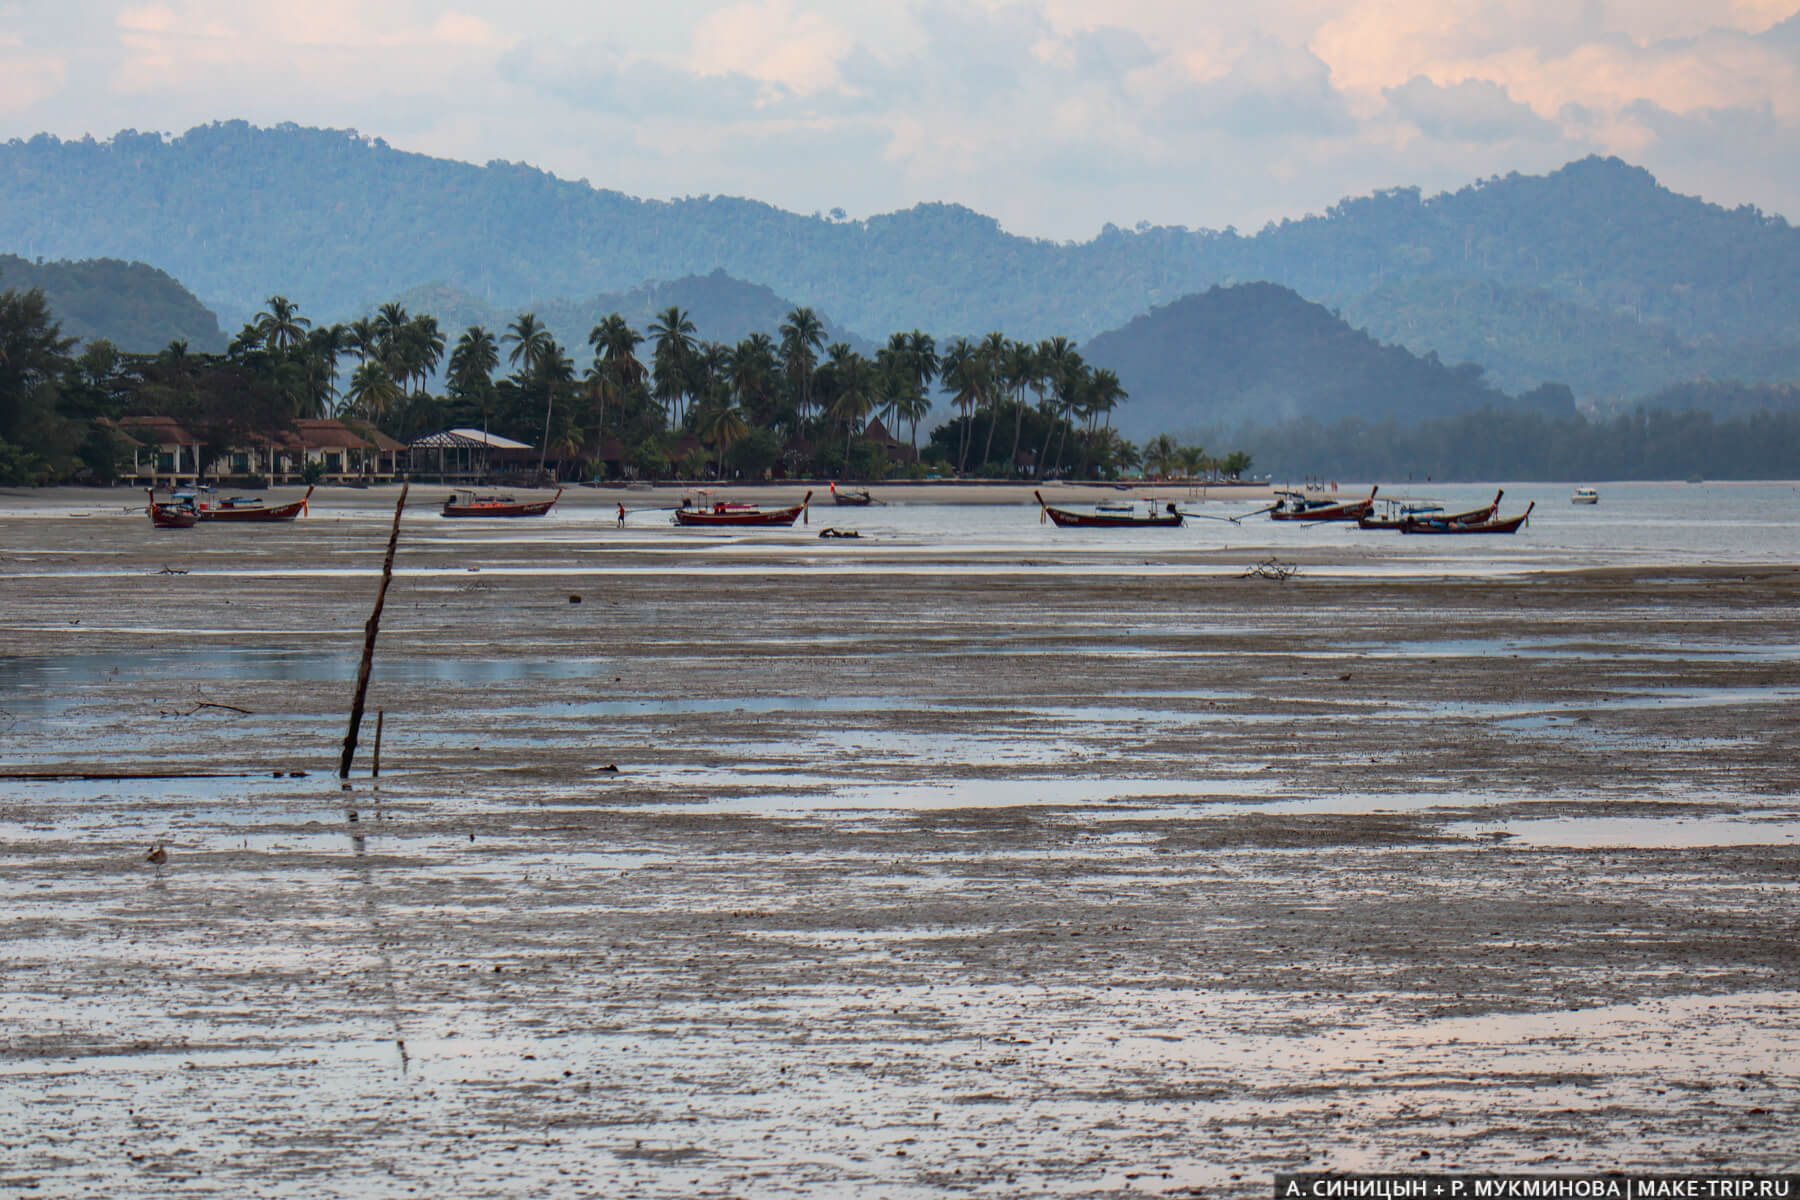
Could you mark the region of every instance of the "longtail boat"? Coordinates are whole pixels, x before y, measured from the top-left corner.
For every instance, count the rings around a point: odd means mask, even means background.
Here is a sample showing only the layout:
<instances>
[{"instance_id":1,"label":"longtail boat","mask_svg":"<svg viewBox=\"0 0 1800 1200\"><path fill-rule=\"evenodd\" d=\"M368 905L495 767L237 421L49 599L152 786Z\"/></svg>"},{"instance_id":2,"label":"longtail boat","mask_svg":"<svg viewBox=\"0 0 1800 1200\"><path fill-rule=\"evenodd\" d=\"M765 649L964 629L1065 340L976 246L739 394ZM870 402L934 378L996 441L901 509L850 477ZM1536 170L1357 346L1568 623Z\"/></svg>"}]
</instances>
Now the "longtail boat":
<instances>
[{"instance_id":1,"label":"longtail boat","mask_svg":"<svg viewBox=\"0 0 1800 1200\"><path fill-rule=\"evenodd\" d=\"M446 499L441 512L444 517L530 517L546 515L559 499L564 489L558 488L556 494L548 500L520 501L509 494L479 492L467 489L459 489Z\"/></svg>"},{"instance_id":2,"label":"longtail boat","mask_svg":"<svg viewBox=\"0 0 1800 1200\"><path fill-rule=\"evenodd\" d=\"M1358 521L1372 513L1378 486L1372 488L1368 497L1353 501L1330 501L1315 499L1301 492L1286 491L1278 492L1279 503L1268 511L1272 519L1313 522L1334 521Z\"/></svg>"},{"instance_id":3,"label":"longtail boat","mask_svg":"<svg viewBox=\"0 0 1800 1200\"><path fill-rule=\"evenodd\" d=\"M157 501L152 490L152 505L180 509L191 509L199 522L266 522L291 521L306 512L313 488L309 486L304 496L298 500L278 505L269 505L260 497L231 496L220 498L214 486L204 485L173 491L171 501Z\"/></svg>"},{"instance_id":4,"label":"longtail boat","mask_svg":"<svg viewBox=\"0 0 1800 1200\"><path fill-rule=\"evenodd\" d=\"M833 482L830 486L830 491L835 503L841 506L869 506L875 503L873 496L866 488L846 491L839 491Z\"/></svg>"},{"instance_id":5,"label":"longtail boat","mask_svg":"<svg viewBox=\"0 0 1800 1200\"><path fill-rule=\"evenodd\" d=\"M187 501L160 502L156 499L154 489L149 489L147 512L155 528L193 528L200 519L197 509Z\"/></svg>"},{"instance_id":6,"label":"longtail boat","mask_svg":"<svg viewBox=\"0 0 1800 1200\"><path fill-rule=\"evenodd\" d=\"M1488 522L1495 519L1504 493L1502 488L1489 505L1455 514L1446 514L1440 505L1419 503L1407 504L1393 500L1381 501L1390 506L1389 514L1381 516L1367 515L1358 520L1359 528L1377 530L1403 530L1407 525L1424 521L1463 524Z\"/></svg>"},{"instance_id":7,"label":"longtail boat","mask_svg":"<svg viewBox=\"0 0 1800 1200\"><path fill-rule=\"evenodd\" d=\"M809 490L798 505L777 509L763 509L751 504L718 500L709 507L689 507L686 499L674 512L674 524L688 526L791 526L807 508L813 493Z\"/></svg>"},{"instance_id":8,"label":"longtail boat","mask_svg":"<svg viewBox=\"0 0 1800 1200\"><path fill-rule=\"evenodd\" d=\"M1460 523L1451 521L1422 521L1402 527L1401 532L1405 534L1509 534L1514 533L1527 522L1531 512L1535 505L1534 500L1522 514L1512 518Z\"/></svg>"},{"instance_id":9,"label":"longtail boat","mask_svg":"<svg viewBox=\"0 0 1800 1200\"><path fill-rule=\"evenodd\" d=\"M1139 511L1135 506L1124 504L1100 504L1091 512L1081 512L1047 505L1039 492L1034 490L1034 495L1041 509L1041 517L1046 517L1058 527L1083 528L1156 528L1177 527L1183 524L1183 516L1173 503L1167 503L1164 509L1158 511L1152 499L1144 511Z\"/></svg>"}]
</instances>

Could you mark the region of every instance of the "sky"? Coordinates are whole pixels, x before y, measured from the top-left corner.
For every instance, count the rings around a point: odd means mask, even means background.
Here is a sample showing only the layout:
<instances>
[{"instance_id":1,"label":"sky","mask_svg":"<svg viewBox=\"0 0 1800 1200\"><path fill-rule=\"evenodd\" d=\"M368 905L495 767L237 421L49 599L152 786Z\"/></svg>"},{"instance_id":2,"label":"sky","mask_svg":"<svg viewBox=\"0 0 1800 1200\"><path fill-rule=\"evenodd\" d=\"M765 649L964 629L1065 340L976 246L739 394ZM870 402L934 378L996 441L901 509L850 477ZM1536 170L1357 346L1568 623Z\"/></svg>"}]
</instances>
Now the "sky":
<instances>
[{"instance_id":1,"label":"sky","mask_svg":"<svg viewBox=\"0 0 1800 1200\"><path fill-rule=\"evenodd\" d=\"M1254 229L1381 188L1414 184L1431 193L1514 171L1537 174L1595 152L1645 166L1673 190L1800 220L1800 0L1026 0L1022 2L667 0L629 5L575 0L285 0L0 0L0 137L106 137L124 128L175 134L216 119L352 128L406 150L478 163L502 158L638 196L742 195L804 213L843 210L853 219L931 201L962 203L1027 236L1087 240L1108 223Z\"/></svg>"}]
</instances>

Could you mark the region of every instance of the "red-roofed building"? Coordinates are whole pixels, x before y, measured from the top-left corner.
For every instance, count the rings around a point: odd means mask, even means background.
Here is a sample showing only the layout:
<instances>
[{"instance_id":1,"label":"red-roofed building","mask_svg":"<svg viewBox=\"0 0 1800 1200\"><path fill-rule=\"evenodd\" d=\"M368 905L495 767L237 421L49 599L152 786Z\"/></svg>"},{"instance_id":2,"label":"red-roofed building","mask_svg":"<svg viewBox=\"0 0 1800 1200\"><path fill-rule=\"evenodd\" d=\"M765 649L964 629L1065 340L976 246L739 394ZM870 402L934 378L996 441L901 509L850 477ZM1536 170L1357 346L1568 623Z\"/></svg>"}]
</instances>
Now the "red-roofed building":
<instances>
[{"instance_id":1,"label":"red-roofed building","mask_svg":"<svg viewBox=\"0 0 1800 1200\"><path fill-rule=\"evenodd\" d=\"M123 417L116 422L102 419L101 423L120 435L133 454L131 466L120 473L125 482L153 486L190 482L197 480L202 443L172 418L151 416Z\"/></svg>"}]
</instances>

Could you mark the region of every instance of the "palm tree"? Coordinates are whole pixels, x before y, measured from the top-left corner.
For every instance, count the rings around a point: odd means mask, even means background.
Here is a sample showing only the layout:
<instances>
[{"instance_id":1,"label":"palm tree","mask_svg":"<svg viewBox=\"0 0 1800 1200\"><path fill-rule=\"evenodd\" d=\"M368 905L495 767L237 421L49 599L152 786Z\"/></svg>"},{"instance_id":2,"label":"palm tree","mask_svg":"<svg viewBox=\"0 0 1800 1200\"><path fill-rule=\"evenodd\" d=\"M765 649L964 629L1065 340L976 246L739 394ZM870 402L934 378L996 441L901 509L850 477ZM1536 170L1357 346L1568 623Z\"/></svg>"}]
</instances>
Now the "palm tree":
<instances>
[{"instance_id":1,"label":"palm tree","mask_svg":"<svg viewBox=\"0 0 1800 1200\"><path fill-rule=\"evenodd\" d=\"M330 411L338 394L338 362L346 346L347 330L341 323L312 329L306 338L305 346L311 385L311 416L322 416Z\"/></svg>"},{"instance_id":2,"label":"palm tree","mask_svg":"<svg viewBox=\"0 0 1800 1200\"><path fill-rule=\"evenodd\" d=\"M1097 369L1088 375L1082 403L1091 431L1096 417L1104 415L1106 419L1105 431L1111 432L1111 413L1120 401L1127 399L1129 394L1124 390L1116 373L1108 369ZM1086 475L1087 456L1084 450L1081 474Z\"/></svg>"},{"instance_id":3,"label":"palm tree","mask_svg":"<svg viewBox=\"0 0 1800 1200\"><path fill-rule=\"evenodd\" d=\"M981 360L966 339L958 338L948 344L940 362L939 379L952 394L952 403L960 412L959 433L958 475L965 473L972 413L979 403L983 388Z\"/></svg>"},{"instance_id":4,"label":"palm tree","mask_svg":"<svg viewBox=\"0 0 1800 1200\"><path fill-rule=\"evenodd\" d=\"M550 440L550 427L554 396L559 388L572 382L574 378L574 363L547 332L540 329L542 336L542 348L533 377L532 382L543 389L545 396L545 419L543 436L540 449L540 474L544 472Z\"/></svg>"},{"instance_id":5,"label":"palm tree","mask_svg":"<svg viewBox=\"0 0 1800 1200\"><path fill-rule=\"evenodd\" d=\"M472 325L461 334L450 354L447 381L450 392L461 400L478 399L481 406L483 433L487 430L489 405L492 391L492 373L499 364L498 346L494 336L482 326Z\"/></svg>"},{"instance_id":6,"label":"palm tree","mask_svg":"<svg viewBox=\"0 0 1800 1200\"><path fill-rule=\"evenodd\" d=\"M462 395L482 394L490 386L492 373L499 363L498 348L494 336L482 326L474 325L467 328L460 336L450 355L448 367L448 383L452 391Z\"/></svg>"},{"instance_id":7,"label":"palm tree","mask_svg":"<svg viewBox=\"0 0 1800 1200\"><path fill-rule=\"evenodd\" d=\"M379 348L380 334L376 324L371 318L363 317L349 323L346 345L358 355L359 363L366 363L371 355Z\"/></svg>"},{"instance_id":8,"label":"palm tree","mask_svg":"<svg viewBox=\"0 0 1800 1200\"><path fill-rule=\"evenodd\" d=\"M644 336L633 329L622 315L614 311L590 331L589 344L594 348L597 360L604 360L612 369L622 385L629 387L643 381L645 369L635 356L635 348L644 341Z\"/></svg>"},{"instance_id":9,"label":"palm tree","mask_svg":"<svg viewBox=\"0 0 1800 1200\"><path fill-rule=\"evenodd\" d=\"M507 361L514 366L516 379L522 384L539 372L555 343L549 331L539 322L534 313L520 314L501 337L501 342L512 346Z\"/></svg>"},{"instance_id":10,"label":"palm tree","mask_svg":"<svg viewBox=\"0 0 1800 1200\"><path fill-rule=\"evenodd\" d=\"M1160 477L1167 474L1180 454L1180 447L1168 433L1158 435L1145 445L1143 452L1144 464L1153 475Z\"/></svg>"},{"instance_id":11,"label":"palm tree","mask_svg":"<svg viewBox=\"0 0 1800 1200\"><path fill-rule=\"evenodd\" d=\"M797 307L789 313L786 321L779 326L782 357L795 388L801 417L805 418L810 411L813 385L813 373L817 359L817 352L824 346L825 336L822 321L810 307Z\"/></svg>"},{"instance_id":12,"label":"palm tree","mask_svg":"<svg viewBox=\"0 0 1800 1200\"><path fill-rule=\"evenodd\" d=\"M397 333L396 340L399 357L405 365L405 379L416 381L421 388L425 381L436 369L443 357L445 338L439 328L436 318L427 314L421 314L410 321Z\"/></svg>"},{"instance_id":13,"label":"palm tree","mask_svg":"<svg viewBox=\"0 0 1800 1200\"><path fill-rule=\"evenodd\" d=\"M656 395L671 411L673 421L679 422L687 385L687 376L695 346L695 326L690 317L677 306L672 306L659 314L649 327L650 340L654 343L653 360Z\"/></svg>"},{"instance_id":14,"label":"palm tree","mask_svg":"<svg viewBox=\"0 0 1800 1200\"><path fill-rule=\"evenodd\" d=\"M300 343L306 336L305 332L311 325L310 320L298 315L298 306L283 296L277 295L267 300L267 310L256 315L254 322L264 345L278 351L284 351Z\"/></svg>"},{"instance_id":15,"label":"palm tree","mask_svg":"<svg viewBox=\"0 0 1800 1200\"><path fill-rule=\"evenodd\" d=\"M831 415L843 424L846 432L845 471L848 470L851 440L874 405L873 387L874 373L868 360L852 351L843 342L832 346L834 375L839 393L831 408ZM843 353L834 353L841 348Z\"/></svg>"},{"instance_id":16,"label":"palm tree","mask_svg":"<svg viewBox=\"0 0 1800 1200\"><path fill-rule=\"evenodd\" d=\"M989 412L988 431L981 462L983 468L990 461L993 436L998 420L1000 399L1004 392L1004 372L1009 342L1001 331L993 331L983 339L978 351L984 362L984 374L986 382L985 398Z\"/></svg>"},{"instance_id":17,"label":"palm tree","mask_svg":"<svg viewBox=\"0 0 1800 1200\"><path fill-rule=\"evenodd\" d=\"M1023 397L1026 388L1035 384L1041 376L1038 352L1026 343L1012 343L1008 351L1005 379L1013 393L1015 424L1012 446L1008 461L1014 472L1018 472L1018 455L1025 407Z\"/></svg>"},{"instance_id":18,"label":"palm tree","mask_svg":"<svg viewBox=\"0 0 1800 1200\"><path fill-rule=\"evenodd\" d=\"M404 398L404 393L380 363L364 363L358 367L352 378L349 393L350 410L376 424Z\"/></svg>"},{"instance_id":19,"label":"palm tree","mask_svg":"<svg viewBox=\"0 0 1800 1200\"><path fill-rule=\"evenodd\" d=\"M725 458L732 444L748 434L750 428L741 411L736 405L721 404L704 407L698 415L698 431L702 439L712 444L717 452L721 475L725 468Z\"/></svg>"}]
</instances>

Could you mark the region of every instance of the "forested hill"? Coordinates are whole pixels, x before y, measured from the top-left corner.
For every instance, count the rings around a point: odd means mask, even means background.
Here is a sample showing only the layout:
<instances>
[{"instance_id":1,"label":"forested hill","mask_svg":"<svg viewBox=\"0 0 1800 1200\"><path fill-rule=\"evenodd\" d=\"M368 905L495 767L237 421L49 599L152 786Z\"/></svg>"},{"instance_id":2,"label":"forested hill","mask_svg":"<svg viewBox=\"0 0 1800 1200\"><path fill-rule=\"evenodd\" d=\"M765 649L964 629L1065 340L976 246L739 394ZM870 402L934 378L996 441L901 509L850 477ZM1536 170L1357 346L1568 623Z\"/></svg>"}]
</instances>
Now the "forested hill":
<instances>
[{"instance_id":1,"label":"forested hill","mask_svg":"<svg viewBox=\"0 0 1800 1200\"><path fill-rule=\"evenodd\" d=\"M1093 334L1212 284L1268 279L1333 303L1404 279L1453 276L1532 290L1588 309L1666 323L1680 338L1792 338L1800 320L1800 232L1751 208L1728 210L1664 190L1648 173L1613 159L1584 159L1544 177L1500 177L1432 198L1406 187L1343 201L1323 215L1272 225L1253 236L1165 227L1105 230L1089 243L1056 243L1009 235L994 220L955 205L930 204L854 222L802 216L743 198L644 200L502 161L480 167L403 152L351 132L222 122L174 138L126 132L106 141L61 141L45 135L0 146L0 245L32 256L141 258L169 270L222 310L249 314L274 292L301 299L317 318L342 319L434 279L507 311L547 297L583 297L721 269L832 315L867 338L918 327L942 337L1001 329L1018 338ZM1432 329L1420 329L1409 345L1431 345Z\"/></svg>"},{"instance_id":2,"label":"forested hill","mask_svg":"<svg viewBox=\"0 0 1800 1200\"><path fill-rule=\"evenodd\" d=\"M679 307L692 319L702 340L731 345L757 331L774 337L796 304L764 286L746 283L717 270L709 275L649 284L624 292L603 294L585 299L535 302L522 306L535 314L565 348L581 349L587 345L590 331L610 314L619 313L635 330L644 331L667 307ZM394 298L410 311L432 314L454 342L456 333L475 324L496 332L504 330L519 314L519 309L490 305L449 284L435 283L407 290ZM845 340L861 353L873 353L873 345L842 328L827 314L820 313L826 344ZM378 304L369 303L364 309L371 312Z\"/></svg>"},{"instance_id":3,"label":"forested hill","mask_svg":"<svg viewBox=\"0 0 1800 1200\"><path fill-rule=\"evenodd\" d=\"M110 260L36 263L10 254L0 254L0 290L41 289L60 323L63 334L87 342L103 338L126 352L150 353L160 350L176 339L186 341L195 352L223 351L226 343L215 316L194 295L162 270L141 263Z\"/></svg>"},{"instance_id":4,"label":"forested hill","mask_svg":"<svg viewBox=\"0 0 1800 1200\"><path fill-rule=\"evenodd\" d=\"M1483 383L1479 365L1446 366L1434 356L1418 357L1401 347L1380 344L1323 308L1278 285L1262 283L1215 288L1159 308L1081 347L1089 364L1114 370L1131 399L1116 409L1116 425L1125 436L1142 438L1163 430L1211 437L1306 419L1328 424L1347 418L1411 421L1453 416L1483 408L1574 416L1573 398L1566 388L1548 386L1516 400Z\"/></svg>"}]
</instances>

